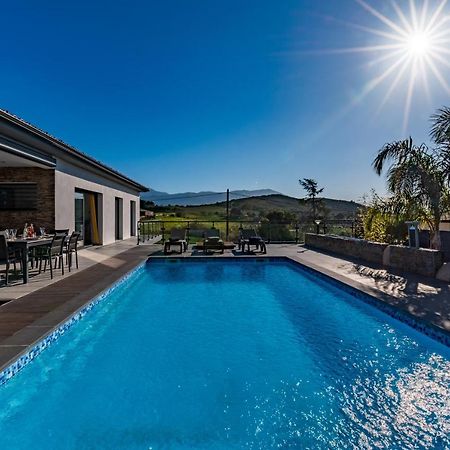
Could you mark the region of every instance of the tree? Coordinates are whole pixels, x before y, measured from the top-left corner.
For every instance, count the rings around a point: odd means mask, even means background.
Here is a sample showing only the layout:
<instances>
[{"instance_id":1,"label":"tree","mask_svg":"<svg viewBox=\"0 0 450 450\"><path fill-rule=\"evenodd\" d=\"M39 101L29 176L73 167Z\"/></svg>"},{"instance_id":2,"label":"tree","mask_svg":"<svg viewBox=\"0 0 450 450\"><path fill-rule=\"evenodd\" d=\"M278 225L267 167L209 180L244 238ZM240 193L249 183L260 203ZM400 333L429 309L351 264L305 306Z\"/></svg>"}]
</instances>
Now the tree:
<instances>
[{"instance_id":1,"label":"tree","mask_svg":"<svg viewBox=\"0 0 450 450\"><path fill-rule=\"evenodd\" d=\"M324 191L324 188L319 188L316 180L308 178L299 179L299 183L306 192L306 198L300 200L305 203L310 203L312 207L312 219L316 221L317 215L317 211L321 204L321 199L316 198Z\"/></svg>"},{"instance_id":2,"label":"tree","mask_svg":"<svg viewBox=\"0 0 450 450\"><path fill-rule=\"evenodd\" d=\"M387 212L395 214L402 214L414 220L418 220L426 223L430 230L431 248L440 249L441 245L439 228L442 216L449 211L449 190L446 181L446 174L441 163L441 159L437 153L429 150L425 143L417 147L410 138L405 140L386 144L381 148L373 162L373 167L379 176L385 168L386 164L390 164L387 170L387 187L392 196L386 203Z\"/></svg>"},{"instance_id":3,"label":"tree","mask_svg":"<svg viewBox=\"0 0 450 450\"><path fill-rule=\"evenodd\" d=\"M431 117L432 125L430 135L437 147L437 154L440 159L447 178L447 183L450 179L450 107L444 107L436 111L438 112Z\"/></svg>"},{"instance_id":4,"label":"tree","mask_svg":"<svg viewBox=\"0 0 450 450\"><path fill-rule=\"evenodd\" d=\"M404 244L407 238L407 228L404 223L409 218L404 211L395 213L392 209L391 199L381 198L373 189L370 196L363 196L364 207L360 209L357 221L362 229L362 235L366 240L391 244Z\"/></svg>"},{"instance_id":5,"label":"tree","mask_svg":"<svg viewBox=\"0 0 450 450\"><path fill-rule=\"evenodd\" d=\"M261 235L267 236L270 240L282 242L285 241L290 241L294 239L292 232L289 230L293 229L296 218L295 214L288 211L278 210L267 212L265 219L263 219L259 228Z\"/></svg>"}]
</instances>

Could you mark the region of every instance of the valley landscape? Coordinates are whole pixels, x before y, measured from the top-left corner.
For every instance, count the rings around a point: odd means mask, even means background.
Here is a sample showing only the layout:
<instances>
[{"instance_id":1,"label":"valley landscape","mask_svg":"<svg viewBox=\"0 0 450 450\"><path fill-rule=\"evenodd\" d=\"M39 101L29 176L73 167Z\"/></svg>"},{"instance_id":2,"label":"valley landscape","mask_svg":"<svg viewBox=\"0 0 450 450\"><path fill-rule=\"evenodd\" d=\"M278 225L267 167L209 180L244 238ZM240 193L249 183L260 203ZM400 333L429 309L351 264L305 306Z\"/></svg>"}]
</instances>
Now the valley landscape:
<instances>
[{"instance_id":1,"label":"valley landscape","mask_svg":"<svg viewBox=\"0 0 450 450\"><path fill-rule=\"evenodd\" d=\"M267 196L259 193L264 192L276 192L269 189L257 191L234 191L241 194L246 193L249 196L242 198L236 198L238 194L230 195L229 216L231 220L261 220L273 216L277 216L278 220L308 220L310 213L310 206L301 199L277 193L271 193ZM159 219L177 218L211 220L220 220L226 218L226 200L208 203L204 200L203 193L171 194L172 204L168 204L168 197L160 201L151 202L146 199L152 198L149 192L141 202L142 208L154 211ZM321 218L331 220L353 220L364 205L357 202L327 198L319 199L321 206ZM210 193L206 199L221 198L224 194L218 193ZM197 203L203 199L202 205ZM156 198L157 193L152 197Z\"/></svg>"}]
</instances>

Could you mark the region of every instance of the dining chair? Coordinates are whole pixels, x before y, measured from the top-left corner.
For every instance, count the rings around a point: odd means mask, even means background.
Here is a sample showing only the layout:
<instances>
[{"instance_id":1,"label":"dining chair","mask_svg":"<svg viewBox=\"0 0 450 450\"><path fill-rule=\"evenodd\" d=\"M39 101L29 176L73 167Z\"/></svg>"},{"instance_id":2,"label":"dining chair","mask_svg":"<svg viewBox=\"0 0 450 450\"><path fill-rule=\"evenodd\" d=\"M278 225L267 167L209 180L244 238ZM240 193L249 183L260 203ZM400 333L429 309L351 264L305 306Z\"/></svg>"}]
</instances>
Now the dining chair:
<instances>
[{"instance_id":1,"label":"dining chair","mask_svg":"<svg viewBox=\"0 0 450 450\"><path fill-rule=\"evenodd\" d=\"M53 260L54 262L54 268L61 268L62 274L64 276L64 263L63 259L64 253L64 246L65 242L66 234L62 233L58 233L53 236L51 243L47 246L43 247L40 257L39 268L39 273L41 273L42 265L42 261L45 260L44 267L44 272L46 271L47 263L49 263L51 279L53 279Z\"/></svg>"},{"instance_id":2,"label":"dining chair","mask_svg":"<svg viewBox=\"0 0 450 450\"><path fill-rule=\"evenodd\" d=\"M55 232L53 233L58 234L65 234L67 237L69 233L69 229L57 229L53 231Z\"/></svg>"},{"instance_id":3,"label":"dining chair","mask_svg":"<svg viewBox=\"0 0 450 450\"><path fill-rule=\"evenodd\" d=\"M17 271L17 262L19 262L20 267L22 270L21 259L17 255L15 251L9 249L7 240L7 236L5 232L1 230L0 235L0 264L4 265L6 266L5 275L5 284L8 285L9 283L9 275L10 265L13 264L14 272L16 275Z\"/></svg>"},{"instance_id":4,"label":"dining chair","mask_svg":"<svg viewBox=\"0 0 450 450\"><path fill-rule=\"evenodd\" d=\"M74 231L71 235L67 244L64 249L64 252L66 256L66 263L68 266L69 272L71 271L73 254L75 254L76 269L77 268L78 270L78 258L77 249L78 241L81 235L81 233L77 232Z\"/></svg>"}]
</instances>

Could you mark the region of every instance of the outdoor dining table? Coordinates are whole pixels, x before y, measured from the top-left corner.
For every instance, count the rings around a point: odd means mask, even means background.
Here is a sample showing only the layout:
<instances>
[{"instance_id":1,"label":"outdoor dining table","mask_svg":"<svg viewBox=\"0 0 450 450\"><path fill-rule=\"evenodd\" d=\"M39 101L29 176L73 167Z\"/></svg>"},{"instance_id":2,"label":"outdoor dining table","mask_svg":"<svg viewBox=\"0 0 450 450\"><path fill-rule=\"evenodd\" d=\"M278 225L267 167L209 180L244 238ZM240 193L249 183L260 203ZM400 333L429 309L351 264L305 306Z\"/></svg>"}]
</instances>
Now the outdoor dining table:
<instances>
[{"instance_id":1,"label":"outdoor dining table","mask_svg":"<svg viewBox=\"0 0 450 450\"><path fill-rule=\"evenodd\" d=\"M22 263L23 284L28 283L29 273L28 267L29 259L29 249L37 247L44 246L51 244L53 236L43 236L45 237L27 238L22 238L12 239L8 240L8 247L12 248L12 249L21 251Z\"/></svg>"}]
</instances>

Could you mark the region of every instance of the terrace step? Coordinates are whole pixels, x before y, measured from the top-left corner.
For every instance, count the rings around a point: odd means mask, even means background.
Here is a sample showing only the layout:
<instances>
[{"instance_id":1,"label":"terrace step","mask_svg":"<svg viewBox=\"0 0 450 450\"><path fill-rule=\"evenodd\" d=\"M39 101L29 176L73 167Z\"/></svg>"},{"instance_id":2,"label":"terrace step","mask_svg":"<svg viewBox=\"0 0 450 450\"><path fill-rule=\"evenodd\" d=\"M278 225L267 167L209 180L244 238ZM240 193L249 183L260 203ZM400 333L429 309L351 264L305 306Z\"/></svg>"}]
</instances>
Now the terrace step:
<instances>
[{"instance_id":1,"label":"terrace step","mask_svg":"<svg viewBox=\"0 0 450 450\"><path fill-rule=\"evenodd\" d=\"M436 278L442 281L449 282L450 282L450 264L449 262L445 262L438 271L436 275Z\"/></svg>"}]
</instances>

